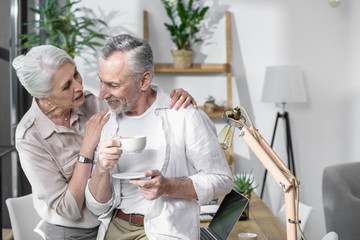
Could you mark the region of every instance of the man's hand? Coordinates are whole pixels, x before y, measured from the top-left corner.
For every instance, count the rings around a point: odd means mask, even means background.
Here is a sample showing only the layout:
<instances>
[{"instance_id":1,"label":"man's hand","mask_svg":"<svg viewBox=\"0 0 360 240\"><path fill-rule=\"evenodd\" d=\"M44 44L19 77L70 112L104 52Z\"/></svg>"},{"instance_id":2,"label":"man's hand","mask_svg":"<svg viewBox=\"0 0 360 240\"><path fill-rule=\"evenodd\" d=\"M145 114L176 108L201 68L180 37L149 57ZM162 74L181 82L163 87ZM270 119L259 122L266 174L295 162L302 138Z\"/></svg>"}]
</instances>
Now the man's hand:
<instances>
[{"instance_id":1,"label":"man's hand","mask_svg":"<svg viewBox=\"0 0 360 240\"><path fill-rule=\"evenodd\" d=\"M164 196L176 198L189 199L198 199L197 195L194 188L191 178L166 178L162 175L160 171L156 170L149 170L144 173L144 177L151 177L151 180L130 180L130 182L138 187L142 195L148 200L153 200L159 198L160 196Z\"/></svg>"},{"instance_id":2,"label":"man's hand","mask_svg":"<svg viewBox=\"0 0 360 240\"><path fill-rule=\"evenodd\" d=\"M181 88L178 89L173 89L170 94L171 99L172 98L168 106L169 110L170 109L174 107L175 111L176 110L180 109L181 105L184 109L185 108L192 103L194 108L197 108L197 104L195 100L188 92Z\"/></svg>"},{"instance_id":3,"label":"man's hand","mask_svg":"<svg viewBox=\"0 0 360 240\"><path fill-rule=\"evenodd\" d=\"M168 191L169 187L168 180L162 176L162 174L157 170L149 170L144 173L145 178L146 177L151 177L151 179L147 180L130 180L130 184L131 183L137 186L143 196L148 200L153 200L163 195Z\"/></svg>"},{"instance_id":4,"label":"man's hand","mask_svg":"<svg viewBox=\"0 0 360 240\"><path fill-rule=\"evenodd\" d=\"M122 153L122 150L118 147L120 147L120 143L119 139L122 137L118 137L107 141L102 142L99 146L99 153L98 164L102 171L105 171L110 172L118 162L120 157Z\"/></svg>"},{"instance_id":5,"label":"man's hand","mask_svg":"<svg viewBox=\"0 0 360 240\"><path fill-rule=\"evenodd\" d=\"M120 143L119 139L122 137L118 137L116 138L102 142L99 146L99 152L98 161L95 168L93 175L90 179L89 184L89 189L92 195L98 202L102 203L106 203L111 199L112 195L112 190L110 186L110 178L109 176L110 172L118 162L121 155L123 151L118 147L120 147Z\"/></svg>"}]
</instances>

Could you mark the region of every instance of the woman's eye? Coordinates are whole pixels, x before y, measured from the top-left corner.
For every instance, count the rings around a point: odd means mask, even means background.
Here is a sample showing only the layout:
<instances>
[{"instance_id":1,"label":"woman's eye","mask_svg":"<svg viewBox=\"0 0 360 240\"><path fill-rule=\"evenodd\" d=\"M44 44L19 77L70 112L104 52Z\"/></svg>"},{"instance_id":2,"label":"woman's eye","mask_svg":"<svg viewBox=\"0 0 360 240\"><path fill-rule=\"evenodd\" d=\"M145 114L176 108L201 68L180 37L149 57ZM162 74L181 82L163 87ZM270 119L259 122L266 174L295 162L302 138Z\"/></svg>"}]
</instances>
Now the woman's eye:
<instances>
[{"instance_id":1,"label":"woman's eye","mask_svg":"<svg viewBox=\"0 0 360 240\"><path fill-rule=\"evenodd\" d=\"M69 88L70 87L70 83L68 83L64 86L63 90L65 90Z\"/></svg>"}]
</instances>

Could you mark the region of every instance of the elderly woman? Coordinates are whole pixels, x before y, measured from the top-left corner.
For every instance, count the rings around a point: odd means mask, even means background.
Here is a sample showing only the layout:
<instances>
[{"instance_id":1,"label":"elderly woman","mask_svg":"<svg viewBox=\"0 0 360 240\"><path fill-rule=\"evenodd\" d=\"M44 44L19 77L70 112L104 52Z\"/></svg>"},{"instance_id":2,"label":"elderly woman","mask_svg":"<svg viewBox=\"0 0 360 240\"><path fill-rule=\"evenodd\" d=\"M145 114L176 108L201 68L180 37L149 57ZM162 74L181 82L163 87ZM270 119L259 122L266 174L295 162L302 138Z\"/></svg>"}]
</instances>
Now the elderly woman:
<instances>
[{"instance_id":1,"label":"elderly woman","mask_svg":"<svg viewBox=\"0 0 360 240\"><path fill-rule=\"evenodd\" d=\"M99 222L97 217L90 212L84 203L84 190L91 173L93 153L98 143L102 128L109 118L106 102L101 101L88 91L83 91L82 79L73 60L65 51L49 45L32 48L26 55L19 56L12 62L21 83L34 98L31 107L21 120L16 131L16 147L19 154L22 167L32 187L34 206L42 220L38 227L45 233L45 239L96 239ZM192 101L197 104L185 90L173 91L171 95L173 98L168 106L172 108L178 99L175 108L179 108L183 103L185 107Z\"/></svg>"}]
</instances>

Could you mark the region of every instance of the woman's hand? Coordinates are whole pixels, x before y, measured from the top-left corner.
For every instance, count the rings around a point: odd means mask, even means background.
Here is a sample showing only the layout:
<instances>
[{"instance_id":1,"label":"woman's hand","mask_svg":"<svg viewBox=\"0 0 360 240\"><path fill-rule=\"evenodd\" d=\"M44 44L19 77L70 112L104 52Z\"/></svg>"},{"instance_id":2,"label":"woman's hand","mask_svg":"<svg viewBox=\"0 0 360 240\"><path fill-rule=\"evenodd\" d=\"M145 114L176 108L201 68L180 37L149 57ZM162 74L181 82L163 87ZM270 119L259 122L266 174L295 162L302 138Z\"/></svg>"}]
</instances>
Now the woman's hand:
<instances>
[{"instance_id":1,"label":"woman's hand","mask_svg":"<svg viewBox=\"0 0 360 240\"><path fill-rule=\"evenodd\" d=\"M181 88L178 89L173 89L170 94L171 99L172 98L168 106L169 110L170 109L174 107L175 111L176 110L180 109L181 105L184 108L186 108L191 102L194 108L197 108L197 104L195 100L188 92Z\"/></svg>"},{"instance_id":2,"label":"woman's hand","mask_svg":"<svg viewBox=\"0 0 360 240\"><path fill-rule=\"evenodd\" d=\"M82 145L79 154L92 159L94 151L99 142L102 129L105 124L109 119L110 117L110 113L106 116L105 116L108 112L109 110L107 109L95 114L87 121L85 125L85 130Z\"/></svg>"}]
</instances>

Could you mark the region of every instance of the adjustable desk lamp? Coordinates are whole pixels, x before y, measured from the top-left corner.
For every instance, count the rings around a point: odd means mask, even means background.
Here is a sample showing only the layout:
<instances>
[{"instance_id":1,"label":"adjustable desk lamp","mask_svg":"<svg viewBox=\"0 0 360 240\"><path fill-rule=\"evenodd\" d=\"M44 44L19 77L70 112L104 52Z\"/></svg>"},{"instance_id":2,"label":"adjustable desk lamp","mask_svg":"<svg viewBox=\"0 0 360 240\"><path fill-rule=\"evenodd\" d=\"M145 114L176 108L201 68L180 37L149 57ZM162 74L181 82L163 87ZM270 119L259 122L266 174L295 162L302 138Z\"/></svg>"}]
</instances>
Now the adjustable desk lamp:
<instances>
[{"instance_id":1,"label":"adjustable desk lamp","mask_svg":"<svg viewBox=\"0 0 360 240\"><path fill-rule=\"evenodd\" d=\"M302 75L300 68L296 66L274 66L266 68L265 80L262 95L262 101L267 102L282 103L282 113L278 112L276 119L271 142L270 147L273 148L274 141L277 127L278 121L281 117L284 121L285 125L286 138L287 154L288 166L291 172L296 176L294 159L291 136L290 128L289 113L285 109L285 103L292 103L305 102L307 101L304 81ZM263 198L267 174L267 170L264 171L263 181L260 198Z\"/></svg>"},{"instance_id":2,"label":"adjustable desk lamp","mask_svg":"<svg viewBox=\"0 0 360 240\"><path fill-rule=\"evenodd\" d=\"M263 165L269 172L282 189L285 195L286 216L287 222L286 220L287 240L297 240L296 227L297 224L299 230L304 240L305 238L300 228L300 222L298 218L299 200L298 180L295 177L266 142L254 127L246 109L241 106L234 108L232 111L224 111L222 118L227 124L220 133L218 138L221 146L225 149L227 149L231 146L235 127L240 129L240 135L244 140ZM246 120L241 114L241 110L245 113L251 127L250 128L245 124ZM296 208L295 205L295 193L296 195Z\"/></svg>"}]
</instances>

